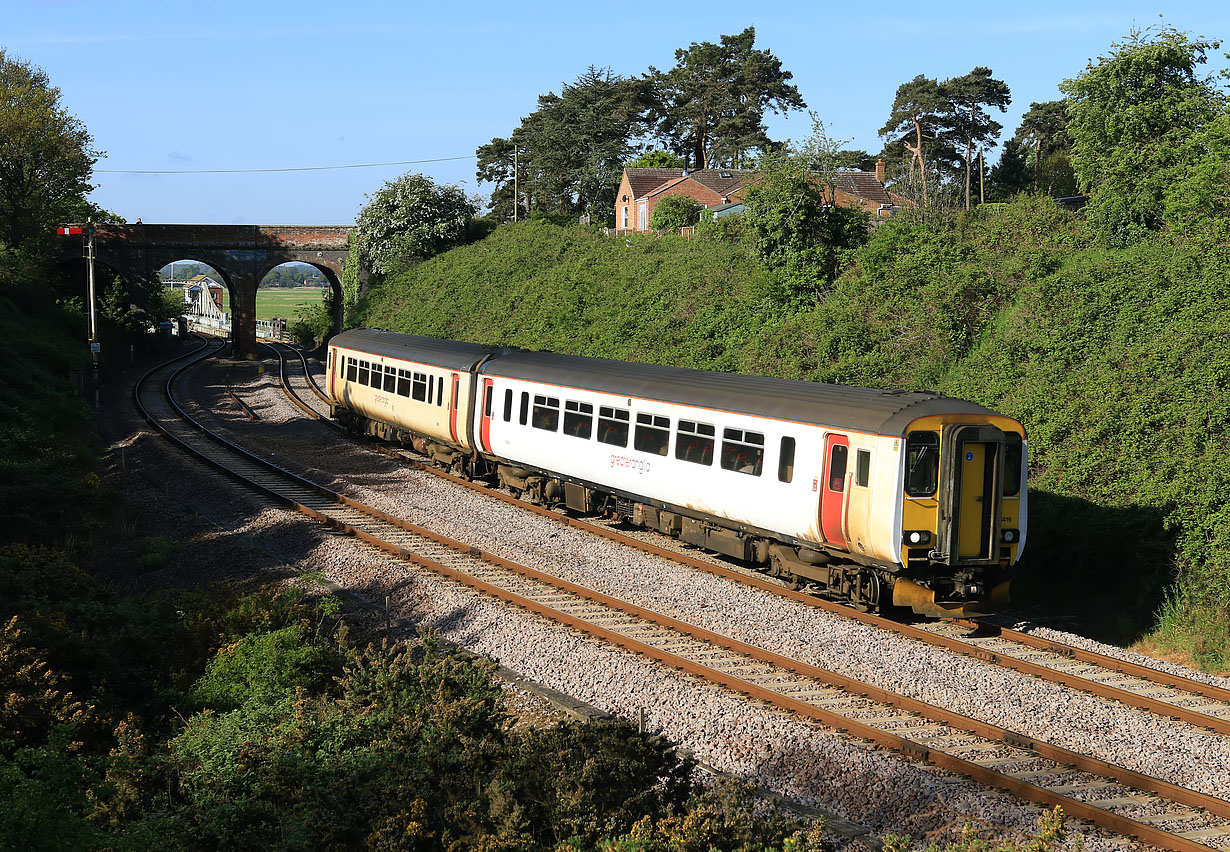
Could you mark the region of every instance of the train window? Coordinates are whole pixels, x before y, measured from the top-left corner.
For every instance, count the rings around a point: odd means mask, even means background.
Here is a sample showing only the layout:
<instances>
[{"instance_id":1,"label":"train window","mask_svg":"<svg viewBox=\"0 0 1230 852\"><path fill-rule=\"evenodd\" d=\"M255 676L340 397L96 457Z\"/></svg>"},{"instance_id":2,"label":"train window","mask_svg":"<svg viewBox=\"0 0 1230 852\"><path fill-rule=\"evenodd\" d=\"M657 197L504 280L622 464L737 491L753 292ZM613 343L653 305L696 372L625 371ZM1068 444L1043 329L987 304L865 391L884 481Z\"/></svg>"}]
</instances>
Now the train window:
<instances>
[{"instance_id":1,"label":"train window","mask_svg":"<svg viewBox=\"0 0 1230 852\"><path fill-rule=\"evenodd\" d=\"M831 449L829 472L829 490L835 492L843 492L844 490L848 458L848 447L843 444L834 444Z\"/></svg>"},{"instance_id":2,"label":"train window","mask_svg":"<svg viewBox=\"0 0 1230 852\"><path fill-rule=\"evenodd\" d=\"M682 460L703 465L712 465L715 443L715 429L713 425L684 420L679 420L677 431L675 457Z\"/></svg>"},{"instance_id":3,"label":"train window","mask_svg":"<svg viewBox=\"0 0 1230 852\"><path fill-rule=\"evenodd\" d=\"M357 377L358 383L364 385L368 385L369 381L369 362L360 360L359 362Z\"/></svg>"},{"instance_id":4,"label":"train window","mask_svg":"<svg viewBox=\"0 0 1230 852\"><path fill-rule=\"evenodd\" d=\"M429 404L433 403L433 394L436 384L435 378L429 375L425 375L427 390L426 402Z\"/></svg>"},{"instance_id":5,"label":"train window","mask_svg":"<svg viewBox=\"0 0 1230 852\"><path fill-rule=\"evenodd\" d=\"M1016 433L1006 433L1005 455L1004 496L1008 497L1017 496L1021 488L1021 473L1023 450L1023 444L1021 436Z\"/></svg>"},{"instance_id":6,"label":"train window","mask_svg":"<svg viewBox=\"0 0 1230 852\"><path fill-rule=\"evenodd\" d=\"M592 404L570 400L565 402L564 423L564 433L568 435L586 439L591 437L593 421L593 408Z\"/></svg>"},{"instance_id":7,"label":"train window","mask_svg":"<svg viewBox=\"0 0 1230 852\"><path fill-rule=\"evenodd\" d=\"M855 484L861 487L868 487L870 480L870 474L871 452L865 449L858 449L856 455L856 465Z\"/></svg>"},{"instance_id":8,"label":"train window","mask_svg":"<svg viewBox=\"0 0 1230 852\"><path fill-rule=\"evenodd\" d=\"M634 448L639 451L663 456L667 454L670 436L670 418L662 416L640 413L637 417L637 424L635 429Z\"/></svg>"},{"instance_id":9,"label":"train window","mask_svg":"<svg viewBox=\"0 0 1230 852\"><path fill-rule=\"evenodd\" d=\"M510 388L505 391L504 410L503 418L505 422L511 422L512 416L513 398L514 394L511 388Z\"/></svg>"},{"instance_id":10,"label":"train window","mask_svg":"<svg viewBox=\"0 0 1230 852\"><path fill-rule=\"evenodd\" d=\"M488 385L485 388L484 413L484 417L491 418L492 412L494 390L492 386Z\"/></svg>"},{"instance_id":11,"label":"train window","mask_svg":"<svg viewBox=\"0 0 1230 852\"><path fill-rule=\"evenodd\" d=\"M905 494L911 497L929 497L935 494L938 482L939 460L939 434L933 431L920 431L912 433L907 437L905 447Z\"/></svg>"},{"instance_id":12,"label":"train window","mask_svg":"<svg viewBox=\"0 0 1230 852\"><path fill-rule=\"evenodd\" d=\"M438 379L436 400L437 398L437 405L444 406L445 402L444 387L444 379L442 375Z\"/></svg>"},{"instance_id":13,"label":"train window","mask_svg":"<svg viewBox=\"0 0 1230 852\"><path fill-rule=\"evenodd\" d=\"M426 401L427 399L429 384L434 384L426 374L415 372L413 375L413 387L411 395L413 399L420 401Z\"/></svg>"},{"instance_id":14,"label":"train window","mask_svg":"<svg viewBox=\"0 0 1230 852\"><path fill-rule=\"evenodd\" d=\"M534 395L532 426L536 428L554 432L558 430L560 413L559 408L559 399L542 395Z\"/></svg>"},{"instance_id":15,"label":"train window","mask_svg":"<svg viewBox=\"0 0 1230 852\"><path fill-rule=\"evenodd\" d=\"M357 359L353 358L347 358L347 363L346 380L349 382L357 382L358 363Z\"/></svg>"},{"instance_id":16,"label":"train window","mask_svg":"<svg viewBox=\"0 0 1230 852\"><path fill-rule=\"evenodd\" d=\"M600 442L621 447L626 447L628 442L629 428L629 412L608 406L600 406L599 411L598 430L597 437Z\"/></svg>"},{"instance_id":17,"label":"train window","mask_svg":"<svg viewBox=\"0 0 1230 852\"><path fill-rule=\"evenodd\" d=\"M526 425L528 421L528 416L529 396L528 392L522 392L521 397L520 406L519 421L522 426Z\"/></svg>"},{"instance_id":18,"label":"train window","mask_svg":"<svg viewBox=\"0 0 1230 852\"><path fill-rule=\"evenodd\" d=\"M399 369L398 374L397 393L399 396L406 397L410 396L411 380L411 372L403 369Z\"/></svg>"},{"instance_id":19,"label":"train window","mask_svg":"<svg viewBox=\"0 0 1230 852\"><path fill-rule=\"evenodd\" d=\"M763 434L738 429L726 428L722 445L721 460L721 468L757 476L761 475L764 451L764 438Z\"/></svg>"},{"instance_id":20,"label":"train window","mask_svg":"<svg viewBox=\"0 0 1230 852\"><path fill-rule=\"evenodd\" d=\"M781 439L778 470L778 480L787 483L792 483L795 456L796 442L793 437L786 436Z\"/></svg>"},{"instance_id":21,"label":"train window","mask_svg":"<svg viewBox=\"0 0 1230 852\"><path fill-rule=\"evenodd\" d=\"M383 390L390 393L394 393L396 389L397 377L397 367L387 366L384 367L384 373Z\"/></svg>"}]
</instances>

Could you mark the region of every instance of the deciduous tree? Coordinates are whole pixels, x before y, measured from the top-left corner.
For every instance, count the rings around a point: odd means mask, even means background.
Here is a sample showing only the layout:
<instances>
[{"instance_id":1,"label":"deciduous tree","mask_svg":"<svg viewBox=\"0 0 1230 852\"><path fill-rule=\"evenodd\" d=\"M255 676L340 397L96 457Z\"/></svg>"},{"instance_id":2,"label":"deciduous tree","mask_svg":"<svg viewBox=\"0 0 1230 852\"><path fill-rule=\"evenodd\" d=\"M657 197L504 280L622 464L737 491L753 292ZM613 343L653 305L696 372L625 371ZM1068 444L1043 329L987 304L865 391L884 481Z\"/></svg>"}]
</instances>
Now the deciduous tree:
<instances>
[{"instance_id":1,"label":"deciduous tree","mask_svg":"<svg viewBox=\"0 0 1230 852\"><path fill-rule=\"evenodd\" d=\"M421 174L409 173L385 184L360 212L356 222L360 245L360 255L365 265L374 272L387 273L399 262L425 259L461 242L478 206L456 185L438 185Z\"/></svg>"},{"instance_id":2,"label":"deciduous tree","mask_svg":"<svg viewBox=\"0 0 1230 852\"><path fill-rule=\"evenodd\" d=\"M1123 42L1114 43L1109 54L1090 61L1083 75L1062 82L1060 88L1069 98L1067 131L1072 141L1071 160L1082 189L1090 196L1089 215L1110 245L1128 245L1163 224L1167 197L1177 181L1182 181L1207 153L1191 143L1215 120L1227 112L1227 97L1211 75L1200 74L1208 51L1218 48L1220 43L1168 28L1132 32Z\"/></svg>"},{"instance_id":3,"label":"deciduous tree","mask_svg":"<svg viewBox=\"0 0 1230 852\"><path fill-rule=\"evenodd\" d=\"M60 90L52 85L42 69L10 55L4 48L0 48L0 241L14 247L25 244L43 234L49 235L56 225L84 207L84 195L91 190L92 167L101 154L92 148L92 138L82 123L60 106Z\"/></svg>"}]
</instances>

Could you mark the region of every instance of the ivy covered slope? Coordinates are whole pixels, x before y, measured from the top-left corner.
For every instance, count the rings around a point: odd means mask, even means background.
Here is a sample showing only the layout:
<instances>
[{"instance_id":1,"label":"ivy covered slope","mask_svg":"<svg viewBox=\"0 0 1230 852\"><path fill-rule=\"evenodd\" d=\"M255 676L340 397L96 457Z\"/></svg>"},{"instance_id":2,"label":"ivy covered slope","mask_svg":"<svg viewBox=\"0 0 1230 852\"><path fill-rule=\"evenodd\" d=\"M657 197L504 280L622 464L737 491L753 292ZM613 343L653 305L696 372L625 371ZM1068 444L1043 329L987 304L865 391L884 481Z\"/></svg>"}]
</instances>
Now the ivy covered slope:
<instances>
[{"instance_id":1,"label":"ivy covered slope","mask_svg":"<svg viewBox=\"0 0 1230 852\"><path fill-rule=\"evenodd\" d=\"M980 208L945 226L897 219L882 225L856 253L848 270L815 299L794 299L757 260L753 243L726 228L695 239L616 237L535 222L501 227L484 240L398 270L376 283L357 311L358 324L444 337L513 344L562 352L870 386L932 389L974 400L1023 420L1031 440L1031 530L1017 597L1048 613L1077 613L1104 637L1127 642L1148 635L1215 668L1227 666L1226 614L1230 611L1230 522L1223 497L1229 476L1226 391L1230 354L1219 306L1226 304L1229 258L1220 233L1159 234L1127 248L1105 248L1091 227L1046 199L1023 198L1008 205Z\"/></svg>"}]
</instances>

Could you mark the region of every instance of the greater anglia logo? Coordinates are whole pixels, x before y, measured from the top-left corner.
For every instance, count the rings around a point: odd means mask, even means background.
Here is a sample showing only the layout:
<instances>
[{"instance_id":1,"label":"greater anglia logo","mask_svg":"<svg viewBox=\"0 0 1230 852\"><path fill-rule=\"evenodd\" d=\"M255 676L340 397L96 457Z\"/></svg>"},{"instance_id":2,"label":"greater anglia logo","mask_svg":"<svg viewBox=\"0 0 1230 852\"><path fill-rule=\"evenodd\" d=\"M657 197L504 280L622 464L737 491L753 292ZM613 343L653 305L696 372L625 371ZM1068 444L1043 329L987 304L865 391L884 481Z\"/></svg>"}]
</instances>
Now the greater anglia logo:
<instances>
[{"instance_id":1,"label":"greater anglia logo","mask_svg":"<svg viewBox=\"0 0 1230 852\"><path fill-rule=\"evenodd\" d=\"M611 468L616 468L623 467L631 469L643 474L649 472L650 468L649 462L624 456L611 454L610 463Z\"/></svg>"}]
</instances>

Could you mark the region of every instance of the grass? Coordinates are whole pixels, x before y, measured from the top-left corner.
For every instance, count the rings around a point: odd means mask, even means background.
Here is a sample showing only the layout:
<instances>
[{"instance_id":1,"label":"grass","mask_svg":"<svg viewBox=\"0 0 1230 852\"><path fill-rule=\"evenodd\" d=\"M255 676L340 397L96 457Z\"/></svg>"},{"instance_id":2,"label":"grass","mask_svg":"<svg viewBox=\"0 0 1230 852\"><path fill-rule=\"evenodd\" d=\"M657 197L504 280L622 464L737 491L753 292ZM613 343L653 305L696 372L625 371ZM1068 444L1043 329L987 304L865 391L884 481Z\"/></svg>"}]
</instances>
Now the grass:
<instances>
[{"instance_id":1,"label":"grass","mask_svg":"<svg viewBox=\"0 0 1230 852\"><path fill-rule=\"evenodd\" d=\"M324 297L324 291L317 287L297 287L293 288L273 288L257 289L256 318L264 320L276 317L295 319L299 308L320 303ZM229 292L223 291L223 311L230 312Z\"/></svg>"}]
</instances>

